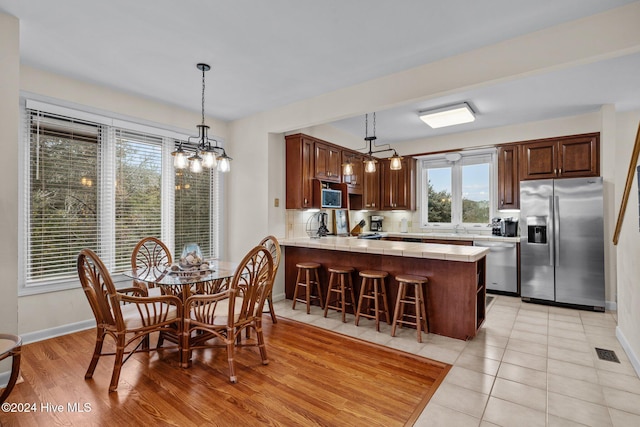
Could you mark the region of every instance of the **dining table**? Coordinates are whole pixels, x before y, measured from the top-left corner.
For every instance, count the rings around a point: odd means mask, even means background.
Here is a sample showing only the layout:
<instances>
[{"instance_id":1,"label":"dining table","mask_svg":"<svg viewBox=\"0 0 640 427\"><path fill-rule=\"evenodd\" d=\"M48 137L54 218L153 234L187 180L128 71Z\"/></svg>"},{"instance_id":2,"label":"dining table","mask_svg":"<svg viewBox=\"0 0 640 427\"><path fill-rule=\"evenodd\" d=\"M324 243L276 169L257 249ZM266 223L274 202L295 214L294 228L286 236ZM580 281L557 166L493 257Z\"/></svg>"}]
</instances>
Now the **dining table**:
<instances>
[{"instance_id":1,"label":"dining table","mask_svg":"<svg viewBox=\"0 0 640 427\"><path fill-rule=\"evenodd\" d=\"M143 282L149 289L158 288L168 294L172 294L180 297L183 303L193 293L215 294L225 289L229 280L233 277L237 267L237 263L219 260L211 260L206 262L207 268L196 267L184 269L175 264L158 266L142 267L132 270L123 271L123 275L139 282Z\"/></svg>"},{"instance_id":2,"label":"dining table","mask_svg":"<svg viewBox=\"0 0 640 427\"><path fill-rule=\"evenodd\" d=\"M199 268L182 269L177 264L146 267L123 271L123 275L139 282L144 282L148 290L149 295L163 293L179 297L184 304L192 294L215 294L226 290L237 269L237 263L219 260L211 260L206 262L207 268ZM183 343L179 336L172 339L180 349L180 365L187 368L191 364L182 360ZM201 337L190 337L190 342ZM183 312L184 317L190 314Z\"/></svg>"}]
</instances>

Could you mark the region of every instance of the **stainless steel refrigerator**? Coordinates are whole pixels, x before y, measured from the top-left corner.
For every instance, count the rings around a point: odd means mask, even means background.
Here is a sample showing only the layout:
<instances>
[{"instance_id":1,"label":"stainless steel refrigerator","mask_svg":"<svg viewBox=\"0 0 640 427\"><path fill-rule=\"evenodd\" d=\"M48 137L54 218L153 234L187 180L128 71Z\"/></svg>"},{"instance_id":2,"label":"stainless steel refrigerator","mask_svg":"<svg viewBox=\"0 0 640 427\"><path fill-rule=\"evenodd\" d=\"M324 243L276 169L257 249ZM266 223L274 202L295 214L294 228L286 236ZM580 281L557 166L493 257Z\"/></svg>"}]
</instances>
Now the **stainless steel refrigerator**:
<instances>
[{"instance_id":1,"label":"stainless steel refrigerator","mask_svg":"<svg viewBox=\"0 0 640 427\"><path fill-rule=\"evenodd\" d=\"M521 269L521 295L523 300L536 300L582 306L603 312L605 303L602 177L592 178L551 179L520 182Z\"/></svg>"}]
</instances>

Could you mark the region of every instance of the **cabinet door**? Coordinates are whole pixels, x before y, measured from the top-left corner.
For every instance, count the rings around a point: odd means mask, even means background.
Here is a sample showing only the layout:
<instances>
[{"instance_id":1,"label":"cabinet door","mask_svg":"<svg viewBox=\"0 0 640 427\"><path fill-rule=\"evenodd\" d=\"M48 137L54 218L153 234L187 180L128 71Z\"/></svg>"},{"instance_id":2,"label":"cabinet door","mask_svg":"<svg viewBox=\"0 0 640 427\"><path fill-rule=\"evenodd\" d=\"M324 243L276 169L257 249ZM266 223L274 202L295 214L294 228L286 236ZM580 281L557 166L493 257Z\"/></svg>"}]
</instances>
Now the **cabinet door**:
<instances>
[{"instance_id":1,"label":"cabinet door","mask_svg":"<svg viewBox=\"0 0 640 427\"><path fill-rule=\"evenodd\" d=\"M314 176L314 141L299 134L286 136L286 209L292 209L313 208L313 189L312 184Z\"/></svg>"},{"instance_id":2,"label":"cabinet door","mask_svg":"<svg viewBox=\"0 0 640 427\"><path fill-rule=\"evenodd\" d=\"M514 145L498 148L498 209L519 209L519 181L518 158L518 147Z\"/></svg>"},{"instance_id":3,"label":"cabinet door","mask_svg":"<svg viewBox=\"0 0 640 427\"><path fill-rule=\"evenodd\" d=\"M415 210L414 183L414 166L415 162L413 158L405 157L402 161L402 168L399 170L390 170L390 161L386 159L380 161L381 169L381 199L382 209L389 210L397 209L400 210Z\"/></svg>"},{"instance_id":4,"label":"cabinet door","mask_svg":"<svg viewBox=\"0 0 640 427\"><path fill-rule=\"evenodd\" d=\"M520 169L520 179L525 180L555 178L557 174L557 140L545 141L523 143L520 147L519 159Z\"/></svg>"},{"instance_id":5,"label":"cabinet door","mask_svg":"<svg viewBox=\"0 0 640 427\"><path fill-rule=\"evenodd\" d=\"M363 191L364 207L366 209L376 210L380 209L380 170L378 169L374 172L363 172L364 177L363 181L364 185Z\"/></svg>"},{"instance_id":6,"label":"cabinet door","mask_svg":"<svg viewBox=\"0 0 640 427\"><path fill-rule=\"evenodd\" d=\"M599 141L597 137L593 135L586 135L573 138L561 139L558 143L558 177L580 177L599 176L599 160L598 155Z\"/></svg>"},{"instance_id":7,"label":"cabinet door","mask_svg":"<svg viewBox=\"0 0 640 427\"><path fill-rule=\"evenodd\" d=\"M364 169L363 164L364 156L344 150L342 153L342 163L351 162L353 169L353 175L343 175L343 182L347 184L349 194L363 194L364 181Z\"/></svg>"},{"instance_id":8,"label":"cabinet door","mask_svg":"<svg viewBox=\"0 0 640 427\"><path fill-rule=\"evenodd\" d=\"M340 182L341 174L340 166L341 164L341 154L339 149L323 143L315 142L315 178L324 181Z\"/></svg>"}]
</instances>

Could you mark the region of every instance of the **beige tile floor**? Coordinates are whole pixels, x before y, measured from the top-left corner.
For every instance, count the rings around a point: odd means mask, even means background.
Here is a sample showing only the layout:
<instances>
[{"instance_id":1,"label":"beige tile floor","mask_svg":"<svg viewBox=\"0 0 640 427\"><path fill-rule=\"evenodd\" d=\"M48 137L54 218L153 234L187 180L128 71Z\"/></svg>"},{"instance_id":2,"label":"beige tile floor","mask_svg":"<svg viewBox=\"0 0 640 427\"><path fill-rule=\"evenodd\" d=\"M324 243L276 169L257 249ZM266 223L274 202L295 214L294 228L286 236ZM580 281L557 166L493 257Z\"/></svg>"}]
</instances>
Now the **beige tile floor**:
<instances>
[{"instance_id":1,"label":"beige tile floor","mask_svg":"<svg viewBox=\"0 0 640 427\"><path fill-rule=\"evenodd\" d=\"M278 315L447 363L453 367L417 421L416 426L509 426L635 426L640 426L640 380L615 336L616 318L613 312L599 313L526 303L515 297L496 296L488 306L487 319L475 339L466 342L432 334L423 334L423 343L417 343L415 330L401 329L393 339L390 335L390 326L383 322L380 332L375 332L374 321L362 318L358 327L354 326L354 316L348 314L346 323L342 323L340 313L330 310L327 319L319 307L313 306L308 316L304 304L298 303L295 311L291 309L291 299L274 303ZM621 363L598 360L594 347L614 350Z\"/></svg>"}]
</instances>

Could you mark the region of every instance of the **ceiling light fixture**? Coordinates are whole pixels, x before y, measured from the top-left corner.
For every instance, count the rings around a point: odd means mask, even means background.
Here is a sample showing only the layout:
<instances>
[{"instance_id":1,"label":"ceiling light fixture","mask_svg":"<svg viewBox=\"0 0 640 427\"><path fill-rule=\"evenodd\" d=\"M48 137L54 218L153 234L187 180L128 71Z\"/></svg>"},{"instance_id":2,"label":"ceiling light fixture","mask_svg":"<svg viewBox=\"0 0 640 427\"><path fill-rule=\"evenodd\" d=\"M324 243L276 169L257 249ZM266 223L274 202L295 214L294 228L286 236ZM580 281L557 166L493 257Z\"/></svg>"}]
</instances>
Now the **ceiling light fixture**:
<instances>
[{"instance_id":1,"label":"ceiling light fixture","mask_svg":"<svg viewBox=\"0 0 640 427\"><path fill-rule=\"evenodd\" d=\"M373 116L373 135L369 137L368 130L368 112L365 116L365 141L368 145L368 151L366 154L366 158L364 161L364 169L366 173L372 173L376 171L376 167L377 159L372 156L372 154L381 152L390 151L394 152L393 156L389 158L390 162L390 170L398 170L402 169L402 158L397 154L396 150L390 147L388 148L377 150L372 150L372 145L377 138L375 134L376 132L376 114L374 111ZM346 167L346 163L343 167L343 174Z\"/></svg>"},{"instance_id":2,"label":"ceiling light fixture","mask_svg":"<svg viewBox=\"0 0 640 427\"><path fill-rule=\"evenodd\" d=\"M199 136L189 137L186 143L181 141L177 143L177 147L175 151L171 153L174 158L174 167L177 169L184 169L188 166L190 171L194 173L198 173L202 171L204 167L208 169L213 169L217 167L220 172L228 172L230 169L230 161L232 160L226 153L223 147L220 147L217 140L208 138L209 126L205 125L205 113L204 109L205 101L205 72L210 70L211 68L208 64L200 63L196 66L202 73L201 124L197 125ZM194 154L188 157L188 152L184 149L193 150Z\"/></svg>"},{"instance_id":3,"label":"ceiling light fixture","mask_svg":"<svg viewBox=\"0 0 640 427\"><path fill-rule=\"evenodd\" d=\"M435 109L419 112L420 119L432 128L438 128L455 125L472 122L475 120L475 113L466 102L460 104L452 105Z\"/></svg>"}]
</instances>

